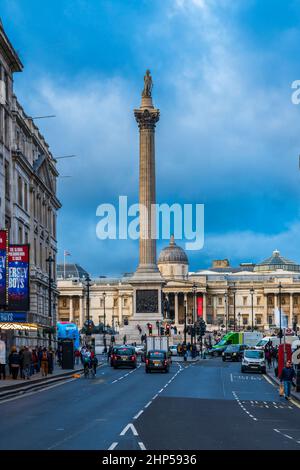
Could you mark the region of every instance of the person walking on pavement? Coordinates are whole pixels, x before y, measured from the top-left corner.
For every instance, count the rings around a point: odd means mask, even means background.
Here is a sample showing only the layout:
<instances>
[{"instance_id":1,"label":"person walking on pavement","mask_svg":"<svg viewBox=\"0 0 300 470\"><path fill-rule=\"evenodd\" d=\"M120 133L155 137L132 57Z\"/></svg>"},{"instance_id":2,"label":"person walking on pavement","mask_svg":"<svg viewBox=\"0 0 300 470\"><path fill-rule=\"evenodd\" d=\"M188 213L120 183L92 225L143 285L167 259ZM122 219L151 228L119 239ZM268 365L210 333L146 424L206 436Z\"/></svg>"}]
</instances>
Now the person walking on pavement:
<instances>
[{"instance_id":1,"label":"person walking on pavement","mask_svg":"<svg viewBox=\"0 0 300 470\"><path fill-rule=\"evenodd\" d=\"M79 350L77 349L76 348L75 355L75 364L78 365L79 365L79 360L81 355Z\"/></svg>"},{"instance_id":2,"label":"person walking on pavement","mask_svg":"<svg viewBox=\"0 0 300 470\"><path fill-rule=\"evenodd\" d=\"M6 380L6 364L5 351L3 355L0 355L0 381L2 377L3 375L3 380Z\"/></svg>"},{"instance_id":3,"label":"person walking on pavement","mask_svg":"<svg viewBox=\"0 0 300 470\"><path fill-rule=\"evenodd\" d=\"M127 341L126 333L123 338L123 344L125 345Z\"/></svg>"},{"instance_id":4,"label":"person walking on pavement","mask_svg":"<svg viewBox=\"0 0 300 470\"><path fill-rule=\"evenodd\" d=\"M272 353L270 349L266 349L265 353L265 357L268 364L269 369L271 368L272 362Z\"/></svg>"},{"instance_id":5,"label":"person walking on pavement","mask_svg":"<svg viewBox=\"0 0 300 470\"><path fill-rule=\"evenodd\" d=\"M50 348L49 346L48 359L48 364L49 370L49 374L51 374L53 373L54 365L54 353L51 346Z\"/></svg>"},{"instance_id":6,"label":"person walking on pavement","mask_svg":"<svg viewBox=\"0 0 300 470\"><path fill-rule=\"evenodd\" d=\"M9 362L10 369L12 374L12 378L15 380L16 380L18 375L20 364L20 356L17 352L17 350L15 346L13 346L11 350L11 352L8 358Z\"/></svg>"},{"instance_id":7,"label":"person walking on pavement","mask_svg":"<svg viewBox=\"0 0 300 470\"><path fill-rule=\"evenodd\" d=\"M27 346L26 345L21 356L23 375L24 379L30 380L31 367L32 361L32 356L31 352Z\"/></svg>"},{"instance_id":8,"label":"person walking on pavement","mask_svg":"<svg viewBox=\"0 0 300 470\"><path fill-rule=\"evenodd\" d=\"M47 350L45 347L42 351L41 360L41 366L42 376L43 376L47 377L49 370L49 359L48 355Z\"/></svg>"},{"instance_id":9,"label":"person walking on pavement","mask_svg":"<svg viewBox=\"0 0 300 470\"><path fill-rule=\"evenodd\" d=\"M290 360L288 360L285 367L282 370L280 377L280 383L284 382L283 383L284 387L284 396L287 400L290 398L291 386L293 384L293 380L296 374L294 368L293 368Z\"/></svg>"}]
</instances>

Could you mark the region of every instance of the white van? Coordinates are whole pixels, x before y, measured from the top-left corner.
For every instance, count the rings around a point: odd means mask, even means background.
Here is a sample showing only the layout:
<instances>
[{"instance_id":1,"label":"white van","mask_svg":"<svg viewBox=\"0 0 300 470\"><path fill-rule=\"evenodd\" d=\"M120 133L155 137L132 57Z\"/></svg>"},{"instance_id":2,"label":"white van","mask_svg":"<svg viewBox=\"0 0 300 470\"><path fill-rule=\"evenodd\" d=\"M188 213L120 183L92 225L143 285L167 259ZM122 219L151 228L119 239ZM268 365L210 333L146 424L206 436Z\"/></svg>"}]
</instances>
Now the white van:
<instances>
[{"instance_id":1,"label":"white van","mask_svg":"<svg viewBox=\"0 0 300 470\"><path fill-rule=\"evenodd\" d=\"M272 342L272 346L275 347L275 346L279 346L280 342L280 338L279 338L276 336L267 336L263 338L255 345L255 349L264 349L267 343L270 341ZM298 336L286 336L285 338L285 342L290 344L292 344L294 341L299 340ZM281 343L283 343L284 342L284 338L282 336Z\"/></svg>"}]
</instances>

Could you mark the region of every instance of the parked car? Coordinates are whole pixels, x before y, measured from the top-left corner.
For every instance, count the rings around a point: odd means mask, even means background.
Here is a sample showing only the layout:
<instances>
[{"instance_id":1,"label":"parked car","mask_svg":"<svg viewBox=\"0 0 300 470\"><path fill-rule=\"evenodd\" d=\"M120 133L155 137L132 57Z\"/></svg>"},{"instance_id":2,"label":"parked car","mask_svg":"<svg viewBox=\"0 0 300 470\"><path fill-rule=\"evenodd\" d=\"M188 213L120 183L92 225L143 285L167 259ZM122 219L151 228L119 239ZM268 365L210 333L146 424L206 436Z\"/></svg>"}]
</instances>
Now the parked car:
<instances>
[{"instance_id":1,"label":"parked car","mask_svg":"<svg viewBox=\"0 0 300 470\"><path fill-rule=\"evenodd\" d=\"M247 349L247 346L243 344L239 344L237 345L231 345L227 346L225 350L222 354L222 359L224 363L227 360L234 361L238 361L242 360L244 350Z\"/></svg>"},{"instance_id":2,"label":"parked car","mask_svg":"<svg viewBox=\"0 0 300 470\"><path fill-rule=\"evenodd\" d=\"M263 350L247 349L249 350L245 350L243 355L241 368L241 372L243 373L247 371L257 371L265 374L266 373L266 369L265 354Z\"/></svg>"},{"instance_id":3,"label":"parked car","mask_svg":"<svg viewBox=\"0 0 300 470\"><path fill-rule=\"evenodd\" d=\"M170 363L169 361L168 354L166 351L158 350L152 350L147 352L146 359L145 369L146 373L148 373L154 370L169 372L169 367Z\"/></svg>"},{"instance_id":4,"label":"parked car","mask_svg":"<svg viewBox=\"0 0 300 470\"><path fill-rule=\"evenodd\" d=\"M118 346L112 356L111 361L112 367L117 368L123 366L129 366L133 368L136 368L137 364L137 356L134 347L124 346Z\"/></svg>"},{"instance_id":5,"label":"parked car","mask_svg":"<svg viewBox=\"0 0 300 470\"><path fill-rule=\"evenodd\" d=\"M145 352L145 346L143 345L139 345L135 346L135 351L138 356L142 356Z\"/></svg>"}]
</instances>

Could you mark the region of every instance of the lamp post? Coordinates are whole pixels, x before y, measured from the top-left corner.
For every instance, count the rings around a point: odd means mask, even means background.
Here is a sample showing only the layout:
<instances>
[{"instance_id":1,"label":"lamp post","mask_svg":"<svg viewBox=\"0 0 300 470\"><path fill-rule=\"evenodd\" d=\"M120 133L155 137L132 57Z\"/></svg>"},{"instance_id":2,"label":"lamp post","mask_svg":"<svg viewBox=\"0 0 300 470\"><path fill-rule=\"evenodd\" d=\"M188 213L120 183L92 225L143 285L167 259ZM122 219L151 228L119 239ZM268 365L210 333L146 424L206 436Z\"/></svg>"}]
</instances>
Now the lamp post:
<instances>
[{"instance_id":1,"label":"lamp post","mask_svg":"<svg viewBox=\"0 0 300 470\"><path fill-rule=\"evenodd\" d=\"M281 309L281 293L282 285L280 281L278 288L279 288L279 320L279 329L280 343L281 345L282 339L282 325L281 316L282 318Z\"/></svg>"},{"instance_id":2,"label":"lamp post","mask_svg":"<svg viewBox=\"0 0 300 470\"><path fill-rule=\"evenodd\" d=\"M234 331L236 331L236 293L237 289L235 287L235 286L231 288L231 291L233 295L233 302L234 318Z\"/></svg>"},{"instance_id":3,"label":"lamp post","mask_svg":"<svg viewBox=\"0 0 300 470\"><path fill-rule=\"evenodd\" d=\"M186 344L186 340L187 326L187 301L185 297L184 300L184 344Z\"/></svg>"},{"instance_id":4,"label":"lamp post","mask_svg":"<svg viewBox=\"0 0 300 470\"><path fill-rule=\"evenodd\" d=\"M254 289L252 286L250 290L251 298L251 329L253 333L254 330L254 324L253 307L253 299Z\"/></svg>"},{"instance_id":5,"label":"lamp post","mask_svg":"<svg viewBox=\"0 0 300 470\"><path fill-rule=\"evenodd\" d=\"M196 343L196 321L197 317L196 312L196 298L197 286L195 282L194 282L192 287L193 297L193 314L192 327L191 332L193 332L192 341L191 341L193 345L193 336L195 340L195 345Z\"/></svg>"},{"instance_id":6,"label":"lamp post","mask_svg":"<svg viewBox=\"0 0 300 470\"><path fill-rule=\"evenodd\" d=\"M103 299L104 315L104 320L103 337L103 342L104 348L103 352L105 353L107 352L106 343L106 317L105 304L106 294L104 291L103 295Z\"/></svg>"},{"instance_id":7,"label":"lamp post","mask_svg":"<svg viewBox=\"0 0 300 470\"><path fill-rule=\"evenodd\" d=\"M238 316L238 331L240 331L240 322L241 314L239 311Z\"/></svg>"},{"instance_id":8,"label":"lamp post","mask_svg":"<svg viewBox=\"0 0 300 470\"><path fill-rule=\"evenodd\" d=\"M49 267L48 274L48 315L50 324L49 335L49 347L51 347L52 343L52 335L51 331L52 325L52 308L51 304L52 290L52 271L51 266L55 261L55 259L51 256L50 252L49 255L45 262L49 263L48 269Z\"/></svg>"},{"instance_id":9,"label":"lamp post","mask_svg":"<svg viewBox=\"0 0 300 470\"><path fill-rule=\"evenodd\" d=\"M90 333L89 329L90 325L90 294L91 280L89 274L85 277L85 285L87 297L86 300L87 319L87 330L86 335L88 336Z\"/></svg>"},{"instance_id":10,"label":"lamp post","mask_svg":"<svg viewBox=\"0 0 300 470\"><path fill-rule=\"evenodd\" d=\"M228 330L228 313L227 304L228 296L227 292L225 292L224 297L225 314L225 331L227 334Z\"/></svg>"}]
</instances>

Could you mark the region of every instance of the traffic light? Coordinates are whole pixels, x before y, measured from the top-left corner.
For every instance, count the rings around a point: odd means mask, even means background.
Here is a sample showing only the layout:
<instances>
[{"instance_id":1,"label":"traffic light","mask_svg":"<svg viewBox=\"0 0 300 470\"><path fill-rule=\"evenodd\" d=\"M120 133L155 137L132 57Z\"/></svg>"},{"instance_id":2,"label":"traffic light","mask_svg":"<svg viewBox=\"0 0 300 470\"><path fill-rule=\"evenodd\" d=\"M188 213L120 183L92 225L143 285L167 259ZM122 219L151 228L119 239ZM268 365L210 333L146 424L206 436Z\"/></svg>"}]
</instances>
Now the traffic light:
<instances>
[{"instance_id":1,"label":"traffic light","mask_svg":"<svg viewBox=\"0 0 300 470\"><path fill-rule=\"evenodd\" d=\"M201 320L200 325L200 336L204 336L204 335L206 331L206 324L204 320Z\"/></svg>"}]
</instances>

